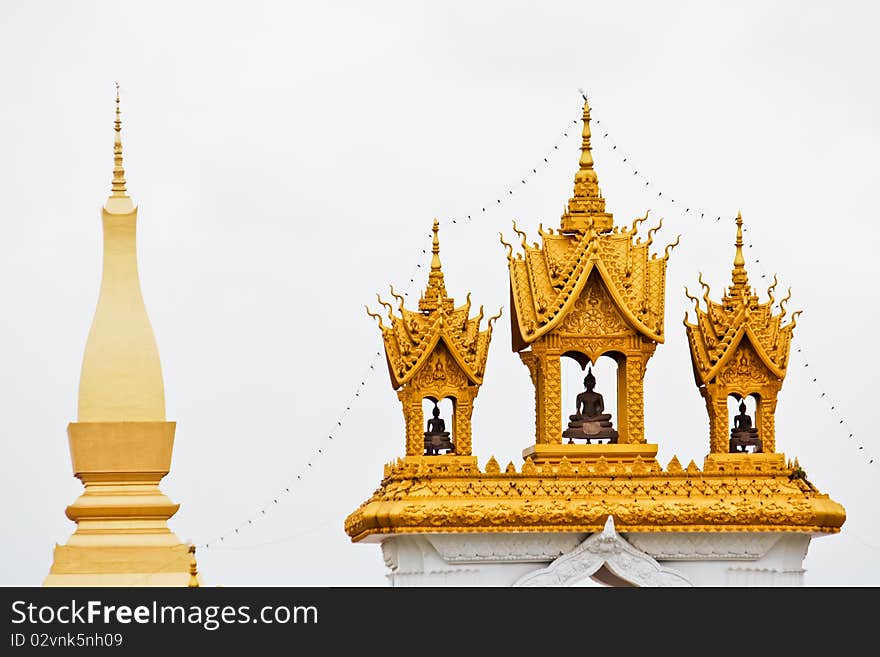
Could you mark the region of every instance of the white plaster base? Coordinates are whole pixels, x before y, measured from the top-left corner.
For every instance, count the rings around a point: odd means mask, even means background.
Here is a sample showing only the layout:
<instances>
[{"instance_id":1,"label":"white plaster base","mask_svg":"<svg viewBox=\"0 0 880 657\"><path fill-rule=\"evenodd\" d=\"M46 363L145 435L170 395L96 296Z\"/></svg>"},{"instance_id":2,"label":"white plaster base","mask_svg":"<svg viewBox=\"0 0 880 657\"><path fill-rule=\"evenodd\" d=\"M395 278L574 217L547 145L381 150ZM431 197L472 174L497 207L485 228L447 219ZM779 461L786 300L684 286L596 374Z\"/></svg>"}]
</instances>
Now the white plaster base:
<instances>
[{"instance_id":1,"label":"white plaster base","mask_svg":"<svg viewBox=\"0 0 880 657\"><path fill-rule=\"evenodd\" d=\"M610 516L604 531L591 535L580 533L417 534L392 536L382 541L381 547L388 570L389 583L393 586L694 586L719 587L748 586L803 586L803 564L812 535L801 533L720 532L716 533L643 533L617 534Z\"/></svg>"}]
</instances>

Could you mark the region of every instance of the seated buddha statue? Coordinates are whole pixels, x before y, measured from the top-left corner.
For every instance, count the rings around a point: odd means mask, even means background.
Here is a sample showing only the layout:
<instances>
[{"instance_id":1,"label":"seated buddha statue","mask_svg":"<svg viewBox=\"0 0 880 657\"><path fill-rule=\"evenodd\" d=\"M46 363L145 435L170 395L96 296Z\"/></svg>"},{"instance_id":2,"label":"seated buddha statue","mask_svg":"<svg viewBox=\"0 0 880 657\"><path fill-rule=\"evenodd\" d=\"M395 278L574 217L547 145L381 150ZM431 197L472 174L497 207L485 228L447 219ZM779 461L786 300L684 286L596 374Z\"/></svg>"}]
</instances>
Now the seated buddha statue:
<instances>
[{"instance_id":1,"label":"seated buddha statue","mask_svg":"<svg viewBox=\"0 0 880 657\"><path fill-rule=\"evenodd\" d=\"M445 449L448 453L454 449L449 437L450 433L445 428L445 423L443 419L439 417L440 410L436 401L432 413L433 417L428 420L427 425L427 430L424 434L425 446L425 455L438 455L441 449Z\"/></svg>"},{"instance_id":2,"label":"seated buddha statue","mask_svg":"<svg viewBox=\"0 0 880 657\"><path fill-rule=\"evenodd\" d=\"M731 429L730 446L729 450L731 453L738 452L747 452L747 446L753 446L755 453L762 451L762 442L758 435L757 429L753 427L751 418L746 412L746 406L743 400L739 405L739 409L740 413L734 417L733 428Z\"/></svg>"},{"instance_id":3,"label":"seated buddha statue","mask_svg":"<svg viewBox=\"0 0 880 657\"><path fill-rule=\"evenodd\" d=\"M604 413L604 403L602 395L594 390L596 380L590 368L584 380L585 390L576 396L576 413L569 416L568 428L563 432L563 436L569 439L569 444L574 443L574 439L584 439L589 444L591 440L605 439L609 443L616 443L618 438L618 432L613 429L610 414Z\"/></svg>"}]
</instances>

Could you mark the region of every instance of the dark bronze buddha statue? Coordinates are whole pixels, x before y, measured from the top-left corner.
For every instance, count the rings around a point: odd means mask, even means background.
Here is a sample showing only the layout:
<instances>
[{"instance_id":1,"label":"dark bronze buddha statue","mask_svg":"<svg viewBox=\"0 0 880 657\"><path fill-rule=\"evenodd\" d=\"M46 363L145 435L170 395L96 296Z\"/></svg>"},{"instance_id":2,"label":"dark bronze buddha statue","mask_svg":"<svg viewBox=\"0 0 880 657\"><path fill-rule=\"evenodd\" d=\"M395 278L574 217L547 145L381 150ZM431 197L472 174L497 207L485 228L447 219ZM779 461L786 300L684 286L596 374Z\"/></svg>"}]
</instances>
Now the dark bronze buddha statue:
<instances>
[{"instance_id":1,"label":"dark bronze buddha statue","mask_svg":"<svg viewBox=\"0 0 880 657\"><path fill-rule=\"evenodd\" d=\"M434 402L434 407L432 413L433 417L428 420L427 425L427 429L424 434L425 446L425 455L436 455L440 454L440 450L447 450L447 454L454 449L450 439L450 433L445 430L445 421L439 417L440 411L437 402Z\"/></svg>"},{"instance_id":2,"label":"dark bronze buddha statue","mask_svg":"<svg viewBox=\"0 0 880 657\"><path fill-rule=\"evenodd\" d=\"M739 408L740 413L734 417L733 426L731 430L730 445L729 451L732 453L737 452L747 452L749 446L754 447L754 453L762 452L762 442L758 435L757 429L753 427L751 418L746 412L746 406L744 401L740 401Z\"/></svg>"},{"instance_id":3,"label":"dark bronze buddha statue","mask_svg":"<svg viewBox=\"0 0 880 657\"><path fill-rule=\"evenodd\" d=\"M605 440L609 443L617 443L618 433L613 427L610 414L604 413L604 403L603 396L594 390L596 380L590 368L584 380L585 390L576 396L576 413L569 416L568 428L563 432L563 437L568 438L570 445L576 439L584 439L588 444L593 440Z\"/></svg>"}]
</instances>

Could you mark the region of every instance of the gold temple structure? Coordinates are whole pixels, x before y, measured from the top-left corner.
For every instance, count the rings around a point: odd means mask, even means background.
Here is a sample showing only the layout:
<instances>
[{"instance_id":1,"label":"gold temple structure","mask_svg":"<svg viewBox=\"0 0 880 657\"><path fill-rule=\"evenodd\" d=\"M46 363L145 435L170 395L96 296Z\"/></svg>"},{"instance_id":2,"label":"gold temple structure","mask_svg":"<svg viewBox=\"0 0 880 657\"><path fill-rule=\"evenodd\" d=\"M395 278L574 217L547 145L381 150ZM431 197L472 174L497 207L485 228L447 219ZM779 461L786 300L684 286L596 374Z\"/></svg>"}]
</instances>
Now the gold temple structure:
<instances>
[{"instance_id":1,"label":"gold temple structure","mask_svg":"<svg viewBox=\"0 0 880 657\"><path fill-rule=\"evenodd\" d=\"M709 287L699 275L706 310L700 308L699 299L685 292L695 305L696 325L684 320L696 383L705 401L710 421L710 451L712 455L729 452L728 429L728 396L741 400L751 395L756 399L756 428L762 444L760 451L772 454L775 450L775 426L774 417L778 394L785 376L792 335L800 310L793 313L789 324L783 325L785 306L791 296L791 290L780 302L780 313L773 314L775 279L767 290L768 301L761 303L750 287L743 254L742 217L740 212L736 220L737 228L732 282L720 304L709 299Z\"/></svg>"},{"instance_id":2,"label":"gold temple structure","mask_svg":"<svg viewBox=\"0 0 880 657\"><path fill-rule=\"evenodd\" d=\"M664 330L666 263L679 239L652 253L653 238L662 221L642 235L640 229L648 214L620 227L606 210L591 152L590 107L584 97L581 153L573 190L557 230L538 228L542 243L529 244L527 234L514 224L522 252L505 241L510 283L512 349L527 367L535 392L535 443L524 446L522 463L503 466L491 456L482 470L471 456L470 422L459 429L462 452L433 453L422 449L422 399L455 391L415 385L400 394L407 428L404 455L386 464L379 488L346 518L344 528L352 542L377 542L399 535L602 532L610 515L618 532L796 532L812 535L837 534L846 519L844 507L812 486L798 462L776 452L773 417L795 322L782 326L782 316L772 314L773 297L762 305L748 287L739 217L732 285L720 304L708 301L692 326L685 321L696 381L710 415L709 451L701 467L692 461L684 466L675 455L664 467L656 459L658 445L645 435L644 406L646 365L656 349L668 337ZM445 300L438 260L418 313L399 308L401 317L381 329L394 388L431 370L428 358L443 358L457 374L458 390L481 384L490 333L482 334ZM574 358L586 371L604 354L617 362L617 427L609 430L610 416L594 403L587 376L584 409L572 416L566 430L562 411L561 358ZM739 426L738 433L761 436L762 450L730 450L727 396L740 400L752 395L757 401L757 427ZM582 436L586 442L564 441L565 434ZM442 335L441 325L457 328L457 334ZM593 424L599 433L576 432Z\"/></svg>"},{"instance_id":3,"label":"gold temple structure","mask_svg":"<svg viewBox=\"0 0 880 657\"><path fill-rule=\"evenodd\" d=\"M159 488L159 482L170 470L176 423L166 420L163 378L157 346L140 288L136 246L137 209L127 191L123 165L119 95L117 85L113 175L111 193L102 209L103 241L103 271L98 301L85 349L80 376L77 421L68 424L68 437L74 476L83 482L85 490L66 510L67 517L76 523L76 529L66 544L55 546L53 562L43 586L198 586L194 546L182 543L166 524L179 508Z\"/></svg>"},{"instance_id":4,"label":"gold temple structure","mask_svg":"<svg viewBox=\"0 0 880 657\"><path fill-rule=\"evenodd\" d=\"M439 222L434 220L432 254L427 286L418 303L418 311L404 308L404 298L391 289L392 296L397 300L399 316L394 316L391 304L378 297L379 302L386 307L390 326L385 326L380 315L366 311L380 323L389 373L403 407L406 424L406 456L420 456L424 451L424 423L422 402L425 398L435 403L449 398L453 405L452 432L454 438L447 453L466 458L456 462L476 464L471 449L471 419L474 401L482 383L493 324L501 314L488 318L486 330L479 329L485 314L482 305L476 317L470 317L471 305L469 294L465 304L456 307L454 299L447 294L439 254Z\"/></svg>"}]
</instances>

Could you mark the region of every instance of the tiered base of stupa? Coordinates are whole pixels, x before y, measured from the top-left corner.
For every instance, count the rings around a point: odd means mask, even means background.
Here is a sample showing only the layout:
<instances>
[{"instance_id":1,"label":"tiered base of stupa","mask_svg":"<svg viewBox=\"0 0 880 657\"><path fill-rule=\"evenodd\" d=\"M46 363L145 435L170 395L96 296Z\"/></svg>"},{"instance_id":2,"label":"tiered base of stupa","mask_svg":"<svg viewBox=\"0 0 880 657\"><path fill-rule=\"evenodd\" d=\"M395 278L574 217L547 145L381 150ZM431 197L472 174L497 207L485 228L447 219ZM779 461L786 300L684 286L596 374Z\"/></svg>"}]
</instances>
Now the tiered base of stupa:
<instances>
[{"instance_id":1,"label":"tiered base of stupa","mask_svg":"<svg viewBox=\"0 0 880 657\"><path fill-rule=\"evenodd\" d=\"M43 586L187 586L193 584L194 556L168 527L166 522L179 508L158 487L160 480L169 472L175 426L174 422L97 422L93 423L72 423L67 427L74 473L85 485L85 491L66 511L66 516L77 523L77 528L66 544L55 546L51 568Z\"/></svg>"}]
</instances>

